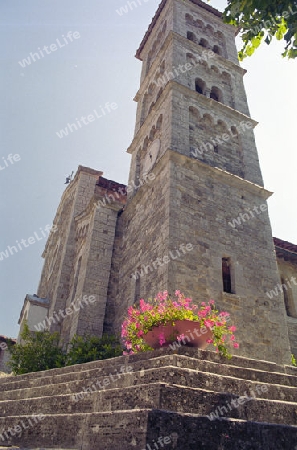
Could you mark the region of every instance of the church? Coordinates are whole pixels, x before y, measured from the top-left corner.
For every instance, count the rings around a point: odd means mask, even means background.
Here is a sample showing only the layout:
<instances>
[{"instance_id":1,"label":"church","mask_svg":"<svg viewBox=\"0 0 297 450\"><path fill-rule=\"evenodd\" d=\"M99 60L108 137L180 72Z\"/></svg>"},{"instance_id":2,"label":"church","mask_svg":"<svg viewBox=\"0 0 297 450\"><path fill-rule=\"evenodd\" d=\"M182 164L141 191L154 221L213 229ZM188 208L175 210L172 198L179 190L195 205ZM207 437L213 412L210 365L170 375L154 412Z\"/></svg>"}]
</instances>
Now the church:
<instances>
[{"instance_id":1,"label":"church","mask_svg":"<svg viewBox=\"0 0 297 450\"><path fill-rule=\"evenodd\" d=\"M272 193L264 188L253 130L257 124L250 116L243 80L245 72L238 63L234 28L222 22L221 13L202 1L162 0L136 53L142 64L140 87L135 97L137 108L134 139L127 151L132 157L127 186L105 178L100 171L80 166L63 193L43 255L44 265L37 293L26 296L19 320L21 330L26 319L32 331L47 329L60 332L61 345L67 345L74 335L90 334L100 336L104 333L118 334L128 307L142 298L150 298L163 289L171 293L178 289L197 303L214 299L219 309L228 311L237 327L240 346L236 355L281 364L290 364L292 354L297 355L297 245L272 237L267 201Z\"/></svg>"}]
</instances>

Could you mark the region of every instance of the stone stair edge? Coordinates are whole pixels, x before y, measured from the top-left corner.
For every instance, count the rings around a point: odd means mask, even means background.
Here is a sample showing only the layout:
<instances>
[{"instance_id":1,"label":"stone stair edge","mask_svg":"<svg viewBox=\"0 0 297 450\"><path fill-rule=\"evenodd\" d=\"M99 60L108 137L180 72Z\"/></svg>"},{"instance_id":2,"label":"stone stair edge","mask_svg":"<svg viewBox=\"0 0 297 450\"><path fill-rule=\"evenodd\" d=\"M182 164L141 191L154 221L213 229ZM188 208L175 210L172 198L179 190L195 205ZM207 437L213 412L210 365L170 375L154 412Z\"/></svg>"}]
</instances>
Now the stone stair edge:
<instances>
[{"instance_id":1,"label":"stone stair edge","mask_svg":"<svg viewBox=\"0 0 297 450\"><path fill-rule=\"evenodd\" d=\"M171 415L187 417L208 419L207 415L202 415L194 413L190 413L170 411L159 408L136 408L132 410L107 411L101 412L79 413L75 413L71 414L71 417L80 417L84 419L106 416L120 415L124 413L131 415L136 415L140 413L147 414L152 413L163 413ZM288 428L292 428L297 430L297 425L275 424L267 422L252 421L248 421L243 419L230 417L221 417L218 421L245 423L273 426ZM24 419L28 417L27 415L21 415L19 416L12 416L0 417L0 422L4 420L11 419ZM63 413L65 414L45 414L46 417L69 417L69 414Z\"/></svg>"},{"instance_id":2,"label":"stone stair edge","mask_svg":"<svg viewBox=\"0 0 297 450\"><path fill-rule=\"evenodd\" d=\"M163 366L157 368L142 370L125 374L122 377L129 377L123 381L123 378L116 380L117 384L114 388L132 387L140 384L150 384L150 377L152 377L152 382L155 382L154 377L159 376L157 382L172 385L176 384L172 377L185 377L185 383L192 382L192 375L196 375L196 380L193 379L196 384L198 381L207 387L209 382L213 385L219 381L221 387L219 392L226 393L224 385L226 384L226 389L243 389L243 392L248 389L253 391L257 385L267 386L270 383L264 383L259 381L242 379L231 376L205 372L201 372L188 368L184 368L173 366ZM29 387L14 391L4 391L0 392L0 399L4 401L13 400L23 400L29 397L27 394L29 393L31 398L38 398L53 395L53 389L57 390L58 386L63 386L63 392L67 392L73 395L83 392L83 388L87 388L95 384L91 379L88 384L83 380L79 380L80 386L77 387L78 381L69 382L65 387L65 382L58 385L49 385L37 387ZM280 391L284 398L291 398L294 394L297 399L297 387L273 384L273 390L270 389L269 395L275 397L276 392ZM44 392L45 388L50 395L39 395L40 392ZM185 384L185 386L196 388L196 385ZM23 397L19 396L21 390ZM103 389L107 392L110 388L108 389ZM166 373L166 379L163 378ZM143 379L146 375L146 380ZM141 383L142 380L146 382Z\"/></svg>"},{"instance_id":3,"label":"stone stair edge","mask_svg":"<svg viewBox=\"0 0 297 450\"><path fill-rule=\"evenodd\" d=\"M166 389L179 389L185 391L190 391L213 394L218 395L224 395L231 398L237 398L244 397L237 394L230 392L225 392L217 391L210 389L188 386L181 385L176 383L172 384L163 382L155 382L153 383L146 383L128 386L112 388L102 390L98 390L91 393L91 395L102 394L109 394L114 391L114 392L121 391L132 391L136 388L143 389L147 388ZM40 399L66 398L74 396L76 394L70 393L67 394L47 395L39 397L24 398L20 400L24 402L36 401ZM297 407L297 397L296 402L280 399L274 399L258 397L249 397L254 401L259 401L284 404L293 405ZM15 399L11 400L0 400L0 408L2 403L19 403L20 399Z\"/></svg>"},{"instance_id":4,"label":"stone stair edge","mask_svg":"<svg viewBox=\"0 0 297 450\"><path fill-rule=\"evenodd\" d=\"M79 425L88 427L108 426L114 415L114 423L120 423L124 416L132 428L140 423L142 431L133 430L133 436L139 441L140 448L147 448L146 444L154 442L160 436L176 436L179 446L173 448L187 448L186 445L190 443L192 448L198 448L196 444L198 439L201 448L217 449L222 448L220 438L223 432L229 441L226 448L267 449L277 448L278 450L293 449L297 436L297 427L292 425L274 424L265 422L249 421L237 418L222 418L218 421L210 422L208 417L191 413L185 413L173 412L160 409L140 409L121 412L113 412L78 414L70 416L66 414L47 416L48 421L41 422L36 432L36 437L43 433L43 427L50 426L56 423L57 419L65 417L69 428ZM48 439L41 444L40 440L33 444L32 434L26 433L22 442L16 441L10 443L17 450L57 450L58 444L60 450L86 448L90 450L98 450L103 447L102 437L104 437L104 449L132 448L129 433L129 441L125 438L121 443L121 447L110 445L118 434L107 434L96 439L96 446L93 445L94 432L90 439L88 433L84 434L83 443L80 439L75 442L60 442L53 447ZM210 433L220 437L214 442L205 435L206 426ZM246 447L245 438L247 443L251 438L254 445ZM280 443L276 448L272 446L277 438ZM69 431L64 440L69 440ZM61 432L54 435L61 437ZM184 433L185 427L189 431ZM234 446L239 443L244 445ZM140 442L143 437L145 441Z\"/></svg>"},{"instance_id":5,"label":"stone stair edge","mask_svg":"<svg viewBox=\"0 0 297 450\"><path fill-rule=\"evenodd\" d=\"M102 361L96 361L92 362L60 369L54 369L42 372L36 372L19 376L6 378L0 381L0 393L9 390L10 386L15 390L25 388L17 384L26 383L28 379L33 381L32 385L27 388L39 387L47 384L58 384L63 383L62 377L73 376L75 379L75 374L89 373L91 377L91 372L101 368L114 369L120 366L112 364L113 360L121 358L122 363L121 367L129 367L133 368L133 364L141 363L158 362L163 360L167 362L169 358L171 364L174 360L176 366L179 361L186 360L194 360L201 361L216 366L222 363L206 359L201 359L193 358L193 355L175 354L165 354L157 355L151 358L147 358L134 361L129 360L130 357L118 357ZM260 372L267 373L267 371L252 367L235 366L224 361L223 365L231 369L238 367L238 369L247 371L251 374L256 374ZM290 374L282 372L272 371L273 374L290 378L296 378L297 374ZM66 370L68 371L66 372L62 369L69 369L77 366L81 370L77 371ZM66 382L79 381L74 379L73 380L69 380ZM38 385L41 380L45 382ZM248 379L245 375L242 379ZM107 362L108 360L109 364L101 364ZM34 381L36 382L36 386L34 386ZM162 368L166 366L158 366ZM196 370L200 370L198 366ZM30 375L30 377L26 377L26 375ZM147 368L143 370L149 370ZM275 383L281 385L281 383ZM136 369L135 372L139 369Z\"/></svg>"},{"instance_id":6,"label":"stone stair edge","mask_svg":"<svg viewBox=\"0 0 297 450\"><path fill-rule=\"evenodd\" d=\"M215 352L211 351L187 348L187 347L181 348L177 350L162 349L146 352L139 353L134 355L126 356L122 355L117 357L104 360L99 360L60 368L56 368L38 372L34 372L10 377L4 377L0 379L0 387L4 382L8 383L13 380L18 380L32 378L42 378L48 376L59 374L65 374L69 372L80 372L85 366L87 371L93 366L98 366L111 364L116 365L127 365L142 360L154 359L160 357L174 355L183 356L198 359L209 360L210 357L211 362L221 364L245 368L249 368L257 370L267 371L268 367L272 370L269 371L286 374L286 370L295 371L297 377L297 368L285 365L280 365L270 361L252 359L234 355L231 360L222 357ZM251 366L246 364L247 362L251 362ZM262 365L263 369L257 368Z\"/></svg>"},{"instance_id":7,"label":"stone stair edge","mask_svg":"<svg viewBox=\"0 0 297 450\"><path fill-rule=\"evenodd\" d=\"M187 367L181 367L171 364L167 364L169 365L154 367L149 367L145 369L140 369L130 372L124 373L120 376L127 377L132 374L139 374L148 373L154 371L165 370L163 369L181 371L194 374L198 372L199 373L203 373L206 375L216 377L222 377L222 378L249 382L255 384L268 384L261 381L256 380L244 379L240 378L230 375L222 375L214 372L202 371ZM5 394L6 392L17 391L25 391L37 389L43 390L46 387L50 387L54 386L65 385L65 381L60 383L49 383L44 385L36 386L30 386L23 388L4 391L0 391L0 401L1 399L1 393ZM67 385L69 385L73 383L84 382L91 384L92 384L93 377L87 378L89 379L84 378L79 380L73 380L68 382ZM277 383L272 386L278 386L295 389L297 392L297 387L278 384ZM97 380L103 379L108 377L105 375L101 375L97 377ZM165 382L165 384L172 384L169 382Z\"/></svg>"}]
</instances>

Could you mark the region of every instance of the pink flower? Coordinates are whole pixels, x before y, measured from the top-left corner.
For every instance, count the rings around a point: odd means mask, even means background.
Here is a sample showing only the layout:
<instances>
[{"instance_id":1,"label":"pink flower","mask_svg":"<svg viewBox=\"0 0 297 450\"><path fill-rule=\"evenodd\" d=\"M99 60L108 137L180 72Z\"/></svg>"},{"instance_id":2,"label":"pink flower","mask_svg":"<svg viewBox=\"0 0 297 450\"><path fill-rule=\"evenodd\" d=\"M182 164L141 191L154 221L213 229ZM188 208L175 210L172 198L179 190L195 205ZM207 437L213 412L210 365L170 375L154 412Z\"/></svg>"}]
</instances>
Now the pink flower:
<instances>
[{"instance_id":1,"label":"pink flower","mask_svg":"<svg viewBox=\"0 0 297 450\"><path fill-rule=\"evenodd\" d=\"M235 348L239 347L234 336L235 326L227 327L233 323L231 322L227 324L230 316L227 312L218 312L213 299L198 305L194 304L192 298L187 298L182 294L180 290L176 290L173 297L169 296L167 291L161 291L152 299L147 302L142 298L139 301L139 306L134 305L129 307L127 316L122 324L121 335L126 348L125 354L132 354L140 351L144 351L143 340L143 336L148 325L152 328L161 323L169 323L173 324L178 320L184 319L193 320L198 320L200 325L213 332L213 339L209 339L206 343L215 345L217 351L221 353L229 354L225 345L227 341L227 337L230 336L230 341ZM166 343L165 334L161 332L158 337L159 345L162 346ZM183 334L177 336L177 341L183 341L186 336ZM222 350L217 350L219 346Z\"/></svg>"},{"instance_id":2,"label":"pink flower","mask_svg":"<svg viewBox=\"0 0 297 450\"><path fill-rule=\"evenodd\" d=\"M140 308L142 312L146 311L147 310L147 306L145 301L142 299L140 301Z\"/></svg>"},{"instance_id":3,"label":"pink flower","mask_svg":"<svg viewBox=\"0 0 297 450\"><path fill-rule=\"evenodd\" d=\"M177 302L172 302L172 304L175 308L180 309L181 307L179 303Z\"/></svg>"},{"instance_id":4,"label":"pink flower","mask_svg":"<svg viewBox=\"0 0 297 450\"><path fill-rule=\"evenodd\" d=\"M162 331L159 335L159 342L161 346L166 343L166 341L165 336L163 332Z\"/></svg>"},{"instance_id":5,"label":"pink flower","mask_svg":"<svg viewBox=\"0 0 297 450\"><path fill-rule=\"evenodd\" d=\"M168 296L168 291L163 291L165 292L159 292L156 297L157 300L161 301L161 302L166 300Z\"/></svg>"},{"instance_id":6,"label":"pink flower","mask_svg":"<svg viewBox=\"0 0 297 450\"><path fill-rule=\"evenodd\" d=\"M134 309L131 305L128 309L128 315L131 317L133 315Z\"/></svg>"},{"instance_id":7,"label":"pink flower","mask_svg":"<svg viewBox=\"0 0 297 450\"><path fill-rule=\"evenodd\" d=\"M184 334L180 334L182 335L177 336L177 340L180 341L184 339L185 339L185 335Z\"/></svg>"},{"instance_id":8,"label":"pink flower","mask_svg":"<svg viewBox=\"0 0 297 450\"><path fill-rule=\"evenodd\" d=\"M204 323L205 326L209 328L212 328L214 324L213 321L209 320L205 320Z\"/></svg>"}]
</instances>

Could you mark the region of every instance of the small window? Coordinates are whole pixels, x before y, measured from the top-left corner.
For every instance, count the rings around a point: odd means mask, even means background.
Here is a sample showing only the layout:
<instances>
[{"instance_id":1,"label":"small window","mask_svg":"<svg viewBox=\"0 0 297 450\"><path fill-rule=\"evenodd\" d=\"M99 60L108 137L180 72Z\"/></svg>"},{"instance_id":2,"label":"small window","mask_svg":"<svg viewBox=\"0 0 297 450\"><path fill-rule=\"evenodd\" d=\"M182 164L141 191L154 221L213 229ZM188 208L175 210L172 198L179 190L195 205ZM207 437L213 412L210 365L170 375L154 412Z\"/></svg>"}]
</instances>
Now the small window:
<instances>
[{"instance_id":1,"label":"small window","mask_svg":"<svg viewBox=\"0 0 297 450\"><path fill-rule=\"evenodd\" d=\"M198 92L200 94L204 95L205 87L205 83L200 79L196 79L195 82L195 88L196 92Z\"/></svg>"},{"instance_id":2,"label":"small window","mask_svg":"<svg viewBox=\"0 0 297 450\"><path fill-rule=\"evenodd\" d=\"M199 43L199 45L205 48L208 48L208 42L204 39L202 38Z\"/></svg>"},{"instance_id":3,"label":"small window","mask_svg":"<svg viewBox=\"0 0 297 450\"><path fill-rule=\"evenodd\" d=\"M213 99L218 102L222 102L222 95L220 90L216 87L212 87L210 95L210 98Z\"/></svg>"},{"instance_id":4,"label":"small window","mask_svg":"<svg viewBox=\"0 0 297 450\"><path fill-rule=\"evenodd\" d=\"M210 98L216 100L214 101L219 101L219 97L218 96L215 92L211 92L210 94Z\"/></svg>"},{"instance_id":5,"label":"small window","mask_svg":"<svg viewBox=\"0 0 297 450\"><path fill-rule=\"evenodd\" d=\"M139 302L140 298L140 274L135 281L135 285L134 298L134 302L135 304ZM138 270L140 270L139 268Z\"/></svg>"},{"instance_id":6,"label":"small window","mask_svg":"<svg viewBox=\"0 0 297 450\"><path fill-rule=\"evenodd\" d=\"M82 256L81 255L78 261L75 275L74 279L72 295L71 300L71 304L75 299L75 298L77 290L79 279L81 267L82 260Z\"/></svg>"},{"instance_id":7,"label":"small window","mask_svg":"<svg viewBox=\"0 0 297 450\"><path fill-rule=\"evenodd\" d=\"M281 278L282 290L283 290L285 306L286 310L287 316L295 318L297 318L296 310L295 309L294 302L292 296L292 291L290 287L289 286L290 282L286 282L284 278Z\"/></svg>"},{"instance_id":8,"label":"small window","mask_svg":"<svg viewBox=\"0 0 297 450\"><path fill-rule=\"evenodd\" d=\"M221 55L221 51L219 47L216 45L213 47L213 52L219 55Z\"/></svg>"},{"instance_id":9,"label":"small window","mask_svg":"<svg viewBox=\"0 0 297 450\"><path fill-rule=\"evenodd\" d=\"M189 40L194 42L195 38L194 40L194 34L191 32L187 32L187 39L189 39Z\"/></svg>"},{"instance_id":10,"label":"small window","mask_svg":"<svg viewBox=\"0 0 297 450\"><path fill-rule=\"evenodd\" d=\"M231 266L231 262L230 258L228 258L224 257L223 259L222 257L222 271L223 287L223 291L227 293L232 293Z\"/></svg>"}]
</instances>

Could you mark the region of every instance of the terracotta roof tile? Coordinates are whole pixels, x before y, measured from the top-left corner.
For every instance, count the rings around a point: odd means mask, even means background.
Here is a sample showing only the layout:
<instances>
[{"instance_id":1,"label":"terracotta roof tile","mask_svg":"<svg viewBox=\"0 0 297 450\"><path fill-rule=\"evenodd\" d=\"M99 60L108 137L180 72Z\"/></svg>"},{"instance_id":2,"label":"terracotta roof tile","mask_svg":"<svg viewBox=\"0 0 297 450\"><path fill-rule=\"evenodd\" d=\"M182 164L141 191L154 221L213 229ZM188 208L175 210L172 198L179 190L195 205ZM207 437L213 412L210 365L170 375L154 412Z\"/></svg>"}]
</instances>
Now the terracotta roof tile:
<instances>
[{"instance_id":1,"label":"terracotta roof tile","mask_svg":"<svg viewBox=\"0 0 297 450\"><path fill-rule=\"evenodd\" d=\"M284 241L278 238L275 238L274 236L273 240L276 247L286 250L292 253L296 253L297 255L297 245L291 243L287 241Z\"/></svg>"}]
</instances>

